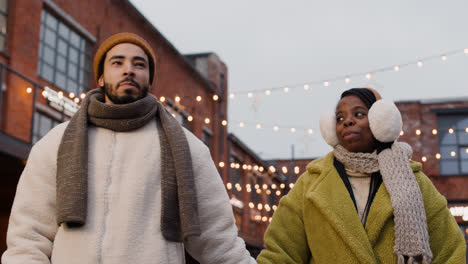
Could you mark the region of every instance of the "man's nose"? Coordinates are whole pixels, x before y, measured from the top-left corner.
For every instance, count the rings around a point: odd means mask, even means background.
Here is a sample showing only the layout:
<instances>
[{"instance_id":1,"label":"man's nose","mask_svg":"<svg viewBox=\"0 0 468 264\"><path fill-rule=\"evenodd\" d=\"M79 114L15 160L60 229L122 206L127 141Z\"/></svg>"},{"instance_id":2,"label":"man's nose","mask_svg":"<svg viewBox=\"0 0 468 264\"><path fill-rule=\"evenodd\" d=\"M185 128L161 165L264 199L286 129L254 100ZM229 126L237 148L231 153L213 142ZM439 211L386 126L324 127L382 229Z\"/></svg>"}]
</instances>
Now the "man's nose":
<instances>
[{"instance_id":1,"label":"man's nose","mask_svg":"<svg viewBox=\"0 0 468 264\"><path fill-rule=\"evenodd\" d=\"M124 76L133 76L135 75L135 71L134 71L135 69L132 63L126 63L124 67Z\"/></svg>"}]
</instances>

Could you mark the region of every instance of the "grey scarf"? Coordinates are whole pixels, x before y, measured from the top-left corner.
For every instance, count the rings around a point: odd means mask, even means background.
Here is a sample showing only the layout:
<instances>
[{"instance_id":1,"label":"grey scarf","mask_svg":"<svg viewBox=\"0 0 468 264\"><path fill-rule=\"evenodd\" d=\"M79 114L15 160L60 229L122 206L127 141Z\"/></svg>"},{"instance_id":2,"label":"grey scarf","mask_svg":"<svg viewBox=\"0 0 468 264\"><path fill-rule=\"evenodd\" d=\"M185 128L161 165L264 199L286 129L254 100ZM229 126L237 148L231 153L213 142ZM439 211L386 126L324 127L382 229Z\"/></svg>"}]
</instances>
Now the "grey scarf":
<instances>
[{"instance_id":1,"label":"grey scarf","mask_svg":"<svg viewBox=\"0 0 468 264\"><path fill-rule=\"evenodd\" d=\"M201 232L199 223L197 201L191 156L189 146L182 127L178 123L153 96L149 95L133 103L118 105L104 104L104 93L98 88L88 93L79 110L72 118L64 132L58 152L57 163L57 220L58 226L65 222L69 227L85 225L87 212L88 174L88 123L111 130L120 132L138 129L154 118L157 120L161 150L161 187L162 195L161 230L163 235L167 240L180 242L189 236L199 236Z\"/></svg>"},{"instance_id":2,"label":"grey scarf","mask_svg":"<svg viewBox=\"0 0 468 264\"><path fill-rule=\"evenodd\" d=\"M348 151L340 145L336 146L333 151L335 157L348 168L358 172L369 173L380 171L385 186L390 196L393 209L395 228L395 240L394 253L397 255L399 264L408 263L431 263L433 256L430 247L426 216L421 191L409 163L409 159L412 153L412 149L408 144L401 142L395 142L391 148L387 148L378 154L376 152L372 153L353 153Z\"/></svg>"}]
</instances>

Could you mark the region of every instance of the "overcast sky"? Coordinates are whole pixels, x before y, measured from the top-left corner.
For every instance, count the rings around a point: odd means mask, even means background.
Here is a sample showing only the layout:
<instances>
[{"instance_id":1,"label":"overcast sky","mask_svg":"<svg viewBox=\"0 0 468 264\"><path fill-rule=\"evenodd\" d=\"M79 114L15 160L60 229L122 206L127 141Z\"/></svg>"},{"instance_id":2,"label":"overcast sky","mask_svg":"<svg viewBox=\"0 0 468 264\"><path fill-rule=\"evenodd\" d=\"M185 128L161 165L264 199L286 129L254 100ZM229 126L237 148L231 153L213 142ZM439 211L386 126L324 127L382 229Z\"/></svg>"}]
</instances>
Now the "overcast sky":
<instances>
[{"instance_id":1,"label":"overcast sky","mask_svg":"<svg viewBox=\"0 0 468 264\"><path fill-rule=\"evenodd\" d=\"M229 131L238 137L264 159L291 157L291 144L295 146L295 158L304 158L322 156L331 150L320 136L318 120L322 112L333 110L341 92L352 87L365 86L375 87L385 97L394 100L411 100L464 97L468 97L468 55L463 55L463 49L468 47L468 0L442 1L438 0L386 1L365 0L361 1L306 1L238 0L234 1L212 0L188 1L132 0L132 2L181 53L215 52L228 66L229 91L233 93L260 90L250 98L245 94L237 94L229 103ZM323 81L358 73L363 73L395 65L401 65L400 71L375 72L371 80L366 79L364 74L351 77L350 83L345 83L344 78L329 82L329 87L324 87ZM437 54L435 59L425 61L420 69L414 63L404 67L404 63L417 61ZM274 91L269 95L265 95L264 89L290 87L289 92ZM459 51L454 55L447 54L445 62L439 56L450 51ZM313 135L308 135L306 128L313 128ZM276 132L272 129L275 124L281 128ZM309 90L303 90L303 84L309 84ZM289 131L291 127L298 128L294 134ZM240 121L246 123L242 129L239 125ZM263 128L256 129L258 122Z\"/></svg>"}]
</instances>

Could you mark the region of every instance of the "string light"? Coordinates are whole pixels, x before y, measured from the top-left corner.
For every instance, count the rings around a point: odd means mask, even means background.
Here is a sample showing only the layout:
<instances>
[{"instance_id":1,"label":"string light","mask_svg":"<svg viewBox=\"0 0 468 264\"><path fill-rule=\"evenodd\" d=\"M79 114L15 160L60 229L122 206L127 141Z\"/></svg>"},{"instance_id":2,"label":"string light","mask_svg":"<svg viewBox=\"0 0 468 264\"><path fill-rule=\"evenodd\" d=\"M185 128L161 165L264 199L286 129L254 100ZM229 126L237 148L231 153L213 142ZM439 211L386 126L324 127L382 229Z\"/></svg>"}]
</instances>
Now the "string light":
<instances>
[{"instance_id":1,"label":"string light","mask_svg":"<svg viewBox=\"0 0 468 264\"><path fill-rule=\"evenodd\" d=\"M234 99L235 98L235 94L234 93L230 93L229 97L230 99Z\"/></svg>"},{"instance_id":2,"label":"string light","mask_svg":"<svg viewBox=\"0 0 468 264\"><path fill-rule=\"evenodd\" d=\"M294 186L294 183L290 183L289 186L291 190Z\"/></svg>"},{"instance_id":3,"label":"string light","mask_svg":"<svg viewBox=\"0 0 468 264\"><path fill-rule=\"evenodd\" d=\"M285 93L288 93L289 91L289 87L286 87L283 89Z\"/></svg>"},{"instance_id":4,"label":"string light","mask_svg":"<svg viewBox=\"0 0 468 264\"><path fill-rule=\"evenodd\" d=\"M201 96L197 96L196 99L197 103L198 102L202 101L202 97ZM231 95L233 95L232 93Z\"/></svg>"},{"instance_id":5,"label":"string light","mask_svg":"<svg viewBox=\"0 0 468 264\"><path fill-rule=\"evenodd\" d=\"M419 135L417 136L421 135L421 131L422 130L418 129L415 131L416 135Z\"/></svg>"},{"instance_id":6,"label":"string light","mask_svg":"<svg viewBox=\"0 0 468 264\"><path fill-rule=\"evenodd\" d=\"M253 97L253 93L249 92L248 94L248 98L252 98Z\"/></svg>"},{"instance_id":7,"label":"string light","mask_svg":"<svg viewBox=\"0 0 468 264\"><path fill-rule=\"evenodd\" d=\"M297 130L293 127L289 130L293 133L297 132L295 131Z\"/></svg>"},{"instance_id":8,"label":"string light","mask_svg":"<svg viewBox=\"0 0 468 264\"><path fill-rule=\"evenodd\" d=\"M305 84L304 86L304 90L309 90L309 88L310 88L308 84Z\"/></svg>"},{"instance_id":9,"label":"string light","mask_svg":"<svg viewBox=\"0 0 468 264\"><path fill-rule=\"evenodd\" d=\"M329 85L329 82L328 81L324 81L323 85L326 87L330 86Z\"/></svg>"},{"instance_id":10,"label":"string light","mask_svg":"<svg viewBox=\"0 0 468 264\"><path fill-rule=\"evenodd\" d=\"M29 86L26 90L26 91L29 95L32 91L32 88L30 87Z\"/></svg>"},{"instance_id":11,"label":"string light","mask_svg":"<svg viewBox=\"0 0 468 264\"><path fill-rule=\"evenodd\" d=\"M403 136L404 135L404 131L402 129L400 132L400 136Z\"/></svg>"},{"instance_id":12,"label":"string light","mask_svg":"<svg viewBox=\"0 0 468 264\"><path fill-rule=\"evenodd\" d=\"M277 190L276 193L277 196L280 196L281 195L281 191Z\"/></svg>"},{"instance_id":13,"label":"string light","mask_svg":"<svg viewBox=\"0 0 468 264\"><path fill-rule=\"evenodd\" d=\"M179 103L181 99L179 96L176 96L175 99L176 103Z\"/></svg>"},{"instance_id":14,"label":"string light","mask_svg":"<svg viewBox=\"0 0 468 264\"><path fill-rule=\"evenodd\" d=\"M241 128L244 127L244 123L242 122L240 122L239 125Z\"/></svg>"},{"instance_id":15,"label":"string light","mask_svg":"<svg viewBox=\"0 0 468 264\"><path fill-rule=\"evenodd\" d=\"M193 121L193 117L191 115L187 117L187 119L189 122Z\"/></svg>"},{"instance_id":16,"label":"string light","mask_svg":"<svg viewBox=\"0 0 468 264\"><path fill-rule=\"evenodd\" d=\"M285 188L285 184L283 183L281 183L280 186L281 189L284 189Z\"/></svg>"},{"instance_id":17,"label":"string light","mask_svg":"<svg viewBox=\"0 0 468 264\"><path fill-rule=\"evenodd\" d=\"M278 131L279 129L279 127L275 125L273 128L274 131Z\"/></svg>"},{"instance_id":18,"label":"string light","mask_svg":"<svg viewBox=\"0 0 468 264\"><path fill-rule=\"evenodd\" d=\"M204 122L206 123L204 124L209 124L210 123L210 119L209 118L205 118Z\"/></svg>"},{"instance_id":19,"label":"string light","mask_svg":"<svg viewBox=\"0 0 468 264\"><path fill-rule=\"evenodd\" d=\"M295 166L294 168L294 172L295 174L299 174L300 170L298 166Z\"/></svg>"},{"instance_id":20,"label":"string light","mask_svg":"<svg viewBox=\"0 0 468 264\"><path fill-rule=\"evenodd\" d=\"M78 99L80 98L76 97L74 98L74 102L78 104L80 100Z\"/></svg>"},{"instance_id":21,"label":"string light","mask_svg":"<svg viewBox=\"0 0 468 264\"><path fill-rule=\"evenodd\" d=\"M58 94L59 99L62 99L63 97L63 92L61 91L59 91Z\"/></svg>"},{"instance_id":22,"label":"string light","mask_svg":"<svg viewBox=\"0 0 468 264\"><path fill-rule=\"evenodd\" d=\"M366 79L370 79L369 80L373 78L373 74L371 73L367 73L366 75Z\"/></svg>"},{"instance_id":23,"label":"string light","mask_svg":"<svg viewBox=\"0 0 468 264\"><path fill-rule=\"evenodd\" d=\"M454 157L456 156L456 152L455 151L451 151L450 154L453 158Z\"/></svg>"},{"instance_id":24,"label":"string light","mask_svg":"<svg viewBox=\"0 0 468 264\"><path fill-rule=\"evenodd\" d=\"M75 96L76 95L72 92L71 93L70 91L69 96L72 100Z\"/></svg>"},{"instance_id":25,"label":"string light","mask_svg":"<svg viewBox=\"0 0 468 264\"><path fill-rule=\"evenodd\" d=\"M271 94L271 90L266 90L265 93L266 95L270 95Z\"/></svg>"},{"instance_id":26,"label":"string light","mask_svg":"<svg viewBox=\"0 0 468 264\"><path fill-rule=\"evenodd\" d=\"M451 134L455 133L454 132L454 129L452 128L451 128L447 131Z\"/></svg>"},{"instance_id":27,"label":"string light","mask_svg":"<svg viewBox=\"0 0 468 264\"><path fill-rule=\"evenodd\" d=\"M223 168L225 166L224 162L220 161L222 162L219 162L219 167Z\"/></svg>"},{"instance_id":28,"label":"string light","mask_svg":"<svg viewBox=\"0 0 468 264\"><path fill-rule=\"evenodd\" d=\"M225 126L227 125L227 121L226 120L222 120L222 125Z\"/></svg>"},{"instance_id":29,"label":"string light","mask_svg":"<svg viewBox=\"0 0 468 264\"><path fill-rule=\"evenodd\" d=\"M441 57L442 61L446 61L447 60L447 56L446 55L442 55Z\"/></svg>"},{"instance_id":30,"label":"string light","mask_svg":"<svg viewBox=\"0 0 468 264\"><path fill-rule=\"evenodd\" d=\"M437 135L438 131L435 129L433 129L432 132L433 135Z\"/></svg>"},{"instance_id":31,"label":"string light","mask_svg":"<svg viewBox=\"0 0 468 264\"><path fill-rule=\"evenodd\" d=\"M345 79L345 83L350 83L351 80L350 77L346 77Z\"/></svg>"},{"instance_id":32,"label":"string light","mask_svg":"<svg viewBox=\"0 0 468 264\"><path fill-rule=\"evenodd\" d=\"M81 99L84 99L86 96L85 92L84 94L83 92L80 96Z\"/></svg>"},{"instance_id":33,"label":"string light","mask_svg":"<svg viewBox=\"0 0 468 264\"><path fill-rule=\"evenodd\" d=\"M418 61L417 64L417 66L421 68L423 66L423 62L422 61Z\"/></svg>"},{"instance_id":34,"label":"string light","mask_svg":"<svg viewBox=\"0 0 468 264\"><path fill-rule=\"evenodd\" d=\"M218 101L219 97L216 93L215 96L214 94L212 98L214 101Z\"/></svg>"},{"instance_id":35,"label":"string light","mask_svg":"<svg viewBox=\"0 0 468 264\"><path fill-rule=\"evenodd\" d=\"M425 156L424 156L421 158L422 162L426 162L427 161L427 157Z\"/></svg>"},{"instance_id":36,"label":"string light","mask_svg":"<svg viewBox=\"0 0 468 264\"><path fill-rule=\"evenodd\" d=\"M400 68L397 64L396 66L393 67L395 68L393 68L395 72L397 72L401 69Z\"/></svg>"},{"instance_id":37,"label":"string light","mask_svg":"<svg viewBox=\"0 0 468 264\"><path fill-rule=\"evenodd\" d=\"M441 154L439 153L436 154L436 159L440 159L441 158Z\"/></svg>"},{"instance_id":38,"label":"string light","mask_svg":"<svg viewBox=\"0 0 468 264\"><path fill-rule=\"evenodd\" d=\"M249 204L249 207L253 209L254 207L254 205L251 201Z\"/></svg>"},{"instance_id":39,"label":"string light","mask_svg":"<svg viewBox=\"0 0 468 264\"><path fill-rule=\"evenodd\" d=\"M261 129L261 124L257 124L256 127L257 129Z\"/></svg>"},{"instance_id":40,"label":"string light","mask_svg":"<svg viewBox=\"0 0 468 264\"><path fill-rule=\"evenodd\" d=\"M285 174L287 174L288 170L286 166L283 166L282 168L282 172Z\"/></svg>"},{"instance_id":41,"label":"string light","mask_svg":"<svg viewBox=\"0 0 468 264\"><path fill-rule=\"evenodd\" d=\"M232 185L229 181L226 185L227 189L230 190L232 189Z\"/></svg>"},{"instance_id":42,"label":"string light","mask_svg":"<svg viewBox=\"0 0 468 264\"><path fill-rule=\"evenodd\" d=\"M47 91L44 90L42 93L43 97L47 97L48 95Z\"/></svg>"},{"instance_id":43,"label":"string light","mask_svg":"<svg viewBox=\"0 0 468 264\"><path fill-rule=\"evenodd\" d=\"M165 102L166 98L163 96L160 97L160 102Z\"/></svg>"}]
</instances>

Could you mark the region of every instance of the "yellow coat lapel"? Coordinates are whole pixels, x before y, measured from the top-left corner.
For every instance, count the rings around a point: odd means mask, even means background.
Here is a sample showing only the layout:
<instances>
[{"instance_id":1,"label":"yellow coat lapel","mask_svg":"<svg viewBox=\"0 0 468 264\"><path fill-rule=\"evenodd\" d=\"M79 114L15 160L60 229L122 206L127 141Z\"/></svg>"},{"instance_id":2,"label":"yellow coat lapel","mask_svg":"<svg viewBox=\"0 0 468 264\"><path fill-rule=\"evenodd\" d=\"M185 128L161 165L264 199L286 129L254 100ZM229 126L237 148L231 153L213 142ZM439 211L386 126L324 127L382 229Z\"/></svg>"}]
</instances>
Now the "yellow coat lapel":
<instances>
[{"instance_id":1,"label":"yellow coat lapel","mask_svg":"<svg viewBox=\"0 0 468 264\"><path fill-rule=\"evenodd\" d=\"M376 259L373 251L372 246L356 211L354 205L344 184L334 167L328 168L322 167L320 174L307 191L306 196L316 207L319 211L335 230L337 235L337 239L342 239L349 249L358 259L364 263L375 263ZM333 164L333 155L328 154L325 158L323 162L327 164ZM314 170L314 168L307 168L310 170Z\"/></svg>"}]
</instances>

